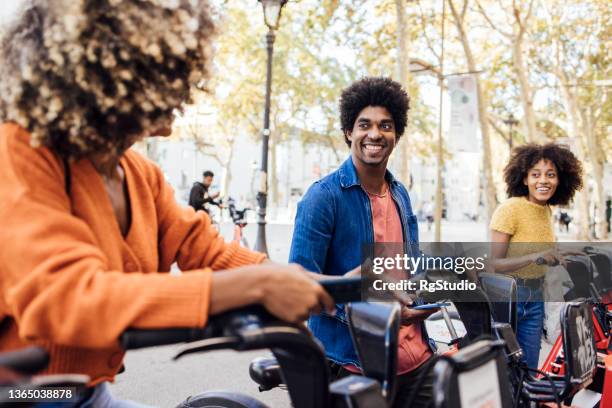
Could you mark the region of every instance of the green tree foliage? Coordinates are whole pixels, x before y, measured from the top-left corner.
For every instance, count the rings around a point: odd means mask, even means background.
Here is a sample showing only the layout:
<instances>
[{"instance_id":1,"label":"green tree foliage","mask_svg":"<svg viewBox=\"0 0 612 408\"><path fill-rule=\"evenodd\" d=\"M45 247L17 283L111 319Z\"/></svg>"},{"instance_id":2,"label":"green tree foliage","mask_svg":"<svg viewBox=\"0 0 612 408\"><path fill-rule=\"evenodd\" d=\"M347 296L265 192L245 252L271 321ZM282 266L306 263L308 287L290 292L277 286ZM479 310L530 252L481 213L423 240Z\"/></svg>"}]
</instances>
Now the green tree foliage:
<instances>
[{"instance_id":1,"label":"green tree foliage","mask_svg":"<svg viewBox=\"0 0 612 408\"><path fill-rule=\"evenodd\" d=\"M339 128L337 105L341 89L364 75L397 76L401 58L397 32L403 32L411 71L415 62L429 66L430 76L413 72L409 75L408 86L412 101L406 140L411 144L410 154L416 157L432 157L436 149L437 119L437 75L440 63L442 1L447 3L444 74L463 72L473 68L478 71L489 131L493 179L496 186L501 185L501 171L508 153L508 126L503 122L511 112L520 122L513 130L515 146L535 138L525 115L525 92L529 93L537 135L545 140L573 140L583 148L588 166L606 164L612 159L610 77L611 8L606 0L444 0L439 1L415 0L302 0L289 2L285 7L274 46L271 152L271 164L274 164L274 146L296 139L307 145L317 145L335 152L338 163L346 156L346 147ZM224 136L246 134L256 140L260 139L263 117L266 61L265 28L260 5L254 2L218 2L219 35L216 47L215 73L209 85L210 93L203 98L217 118L213 132ZM462 39L450 7L452 3L466 33ZM404 29L398 30L398 9L404 7ZM578 108L573 117L567 101L569 94ZM521 47L514 47L510 38L521 38ZM275 168L270 173L270 186L274 188ZM466 58L466 39L471 53L471 62Z\"/></svg>"}]
</instances>

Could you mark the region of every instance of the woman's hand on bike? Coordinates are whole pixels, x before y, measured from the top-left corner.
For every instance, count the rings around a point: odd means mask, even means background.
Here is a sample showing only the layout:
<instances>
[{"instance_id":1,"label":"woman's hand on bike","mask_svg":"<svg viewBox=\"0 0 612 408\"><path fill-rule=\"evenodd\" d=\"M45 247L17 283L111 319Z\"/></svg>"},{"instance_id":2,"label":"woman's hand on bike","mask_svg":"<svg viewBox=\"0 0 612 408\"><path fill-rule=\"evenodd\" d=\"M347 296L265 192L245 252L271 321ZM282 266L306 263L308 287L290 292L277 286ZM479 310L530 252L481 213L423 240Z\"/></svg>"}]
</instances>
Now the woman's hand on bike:
<instances>
[{"instance_id":1,"label":"woman's hand on bike","mask_svg":"<svg viewBox=\"0 0 612 408\"><path fill-rule=\"evenodd\" d=\"M533 258L533 262L537 264L545 264L549 266L554 266L561 265L566 266L566 262L562 253L555 247L554 248L534 254Z\"/></svg>"},{"instance_id":2,"label":"woman's hand on bike","mask_svg":"<svg viewBox=\"0 0 612 408\"><path fill-rule=\"evenodd\" d=\"M282 265L270 261L266 261L260 264L248 265L237 268L213 273L209 314L213 315L241 307L254 304L261 304L271 313L280 319L292 323L297 323L305 320L310 313L319 313L324 309L331 314L335 313L336 308L333 300L318 282L314 278L314 274L307 273L300 265Z\"/></svg>"},{"instance_id":3,"label":"woman's hand on bike","mask_svg":"<svg viewBox=\"0 0 612 408\"><path fill-rule=\"evenodd\" d=\"M314 274L306 271L300 266L295 264L287 265L282 265L271 263L261 265L265 270L266 277L262 282L262 297L261 302L268 311L282 320L294 323L302 322L307 319L310 313L318 314L324 310L331 314L335 313L335 304L333 300L317 281L319 274Z\"/></svg>"}]
</instances>

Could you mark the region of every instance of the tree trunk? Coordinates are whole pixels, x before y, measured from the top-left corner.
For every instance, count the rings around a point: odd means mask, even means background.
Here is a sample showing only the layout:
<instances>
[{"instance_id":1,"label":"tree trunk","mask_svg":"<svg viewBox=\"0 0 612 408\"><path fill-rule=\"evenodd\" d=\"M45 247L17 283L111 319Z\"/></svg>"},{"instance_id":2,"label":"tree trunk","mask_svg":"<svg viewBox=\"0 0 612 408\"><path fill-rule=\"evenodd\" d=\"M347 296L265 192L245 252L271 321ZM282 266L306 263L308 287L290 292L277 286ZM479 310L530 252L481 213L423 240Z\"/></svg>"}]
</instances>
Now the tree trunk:
<instances>
[{"instance_id":1,"label":"tree trunk","mask_svg":"<svg viewBox=\"0 0 612 408\"><path fill-rule=\"evenodd\" d=\"M491 156L492 158L489 131L489 125L488 114L486 108L486 104L479 77L475 76L478 101L478 107L479 117L483 146L483 163L485 198L485 202L487 214L487 224L490 219L498 203L492 175L493 174ZM452 0L448 0L451 10L456 28L459 34L466 58L468 71L473 72L477 70L470 43L464 28L462 17L460 17Z\"/></svg>"},{"instance_id":2,"label":"tree trunk","mask_svg":"<svg viewBox=\"0 0 612 408\"><path fill-rule=\"evenodd\" d=\"M326 134L323 136L325 140L333 152L336 163L338 165L342 163L343 159L336 146L334 138L336 138L335 125L335 120L330 116L328 118Z\"/></svg>"},{"instance_id":3,"label":"tree trunk","mask_svg":"<svg viewBox=\"0 0 612 408\"><path fill-rule=\"evenodd\" d=\"M578 103L575 96L569 87L566 76L558 64L555 70L555 74L561 83L561 90L569 116L571 125L570 138L573 142L574 151L577 157L584 165L586 157L582 144L580 126L580 120L578 107ZM585 184L581 193L576 196L576 202L578 209L577 219L578 229L577 240L589 240L589 219L588 215L589 199L587 188Z\"/></svg>"},{"instance_id":4,"label":"tree trunk","mask_svg":"<svg viewBox=\"0 0 612 408\"><path fill-rule=\"evenodd\" d=\"M589 199L588 188L585 186L576 196L576 204L578 208L578 231L576 236L577 240L582 241L590 240L589 221Z\"/></svg>"},{"instance_id":5,"label":"tree trunk","mask_svg":"<svg viewBox=\"0 0 612 408\"><path fill-rule=\"evenodd\" d=\"M410 81L409 62L409 40L406 28L406 17L404 1L400 0L395 0L396 12L397 34L397 49L398 53L397 64L397 74L398 82L408 91ZM411 144L404 142L399 145L397 160L399 163L399 178L407 188L410 188L410 168L409 164L411 155Z\"/></svg>"},{"instance_id":6,"label":"tree trunk","mask_svg":"<svg viewBox=\"0 0 612 408\"><path fill-rule=\"evenodd\" d=\"M593 125L590 113L581 109L579 110L582 121L582 128L585 136L590 157L589 157L592 168L592 175L595 182L596 192L596 200L595 204L596 208L595 215L597 221L595 229L595 234L598 239L602 239L607 238L607 229L605 209L605 194L603 185L604 169L601 154L602 149L598 144L595 136L593 133Z\"/></svg>"},{"instance_id":7,"label":"tree trunk","mask_svg":"<svg viewBox=\"0 0 612 408\"><path fill-rule=\"evenodd\" d=\"M533 107L533 95L531 87L529 83L528 74L528 70L524 63L522 45L522 38L518 38L513 45L513 64L519 83L520 97L524 113L526 133L528 142L536 143L541 141L536 129L536 124L535 115Z\"/></svg>"},{"instance_id":8,"label":"tree trunk","mask_svg":"<svg viewBox=\"0 0 612 408\"><path fill-rule=\"evenodd\" d=\"M231 165L234 153L234 145L235 139L228 142L228 155L226 160L224 164L225 174L225 178L224 178L222 195L229 198L229 191L232 179Z\"/></svg>"}]
</instances>

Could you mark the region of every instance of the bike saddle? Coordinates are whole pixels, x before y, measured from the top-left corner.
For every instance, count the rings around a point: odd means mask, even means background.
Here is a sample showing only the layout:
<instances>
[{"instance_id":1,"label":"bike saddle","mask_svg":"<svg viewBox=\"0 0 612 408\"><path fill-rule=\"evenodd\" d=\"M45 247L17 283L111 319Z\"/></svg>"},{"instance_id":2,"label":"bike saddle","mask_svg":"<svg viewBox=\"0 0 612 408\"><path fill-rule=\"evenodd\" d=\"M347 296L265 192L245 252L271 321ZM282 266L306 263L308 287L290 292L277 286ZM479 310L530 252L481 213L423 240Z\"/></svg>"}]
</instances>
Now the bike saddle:
<instances>
[{"instance_id":1,"label":"bike saddle","mask_svg":"<svg viewBox=\"0 0 612 408\"><path fill-rule=\"evenodd\" d=\"M249 372L251 379L259 385L259 391L267 391L280 386L284 384L281 369L277 359L273 356L268 356L266 357L258 357L252 361L249 367Z\"/></svg>"}]
</instances>

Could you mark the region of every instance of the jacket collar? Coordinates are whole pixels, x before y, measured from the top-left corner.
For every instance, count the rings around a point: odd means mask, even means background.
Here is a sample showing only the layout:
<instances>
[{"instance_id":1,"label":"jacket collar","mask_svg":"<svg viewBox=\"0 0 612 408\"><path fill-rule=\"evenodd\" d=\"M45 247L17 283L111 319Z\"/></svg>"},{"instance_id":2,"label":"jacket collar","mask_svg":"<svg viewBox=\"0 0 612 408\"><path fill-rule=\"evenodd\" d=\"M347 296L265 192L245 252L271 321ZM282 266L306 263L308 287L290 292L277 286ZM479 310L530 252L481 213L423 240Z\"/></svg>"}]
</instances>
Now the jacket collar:
<instances>
[{"instance_id":1,"label":"jacket collar","mask_svg":"<svg viewBox=\"0 0 612 408\"><path fill-rule=\"evenodd\" d=\"M345 189L355 186L360 186L361 184L357 174L356 169L352 161L352 157L350 155L341 165L338 170L340 181L341 187ZM385 179L390 185L397 186L398 182L389 170L387 169L385 173Z\"/></svg>"}]
</instances>

